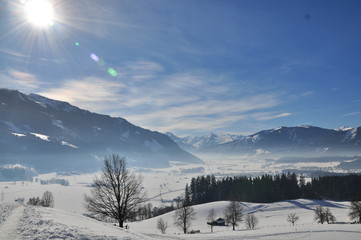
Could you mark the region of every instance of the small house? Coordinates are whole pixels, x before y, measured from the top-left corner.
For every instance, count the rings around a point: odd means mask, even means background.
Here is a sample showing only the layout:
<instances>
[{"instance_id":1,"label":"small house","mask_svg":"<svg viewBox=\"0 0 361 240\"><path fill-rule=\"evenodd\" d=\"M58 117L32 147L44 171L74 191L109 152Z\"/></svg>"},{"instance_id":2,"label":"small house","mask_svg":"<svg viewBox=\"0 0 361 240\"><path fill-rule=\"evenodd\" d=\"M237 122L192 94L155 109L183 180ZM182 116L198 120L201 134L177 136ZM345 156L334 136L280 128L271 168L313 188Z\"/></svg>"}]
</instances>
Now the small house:
<instances>
[{"instance_id":1,"label":"small house","mask_svg":"<svg viewBox=\"0 0 361 240\"><path fill-rule=\"evenodd\" d=\"M218 218L218 219L212 222L207 222L208 225L217 226L226 226L225 220L221 218Z\"/></svg>"}]
</instances>

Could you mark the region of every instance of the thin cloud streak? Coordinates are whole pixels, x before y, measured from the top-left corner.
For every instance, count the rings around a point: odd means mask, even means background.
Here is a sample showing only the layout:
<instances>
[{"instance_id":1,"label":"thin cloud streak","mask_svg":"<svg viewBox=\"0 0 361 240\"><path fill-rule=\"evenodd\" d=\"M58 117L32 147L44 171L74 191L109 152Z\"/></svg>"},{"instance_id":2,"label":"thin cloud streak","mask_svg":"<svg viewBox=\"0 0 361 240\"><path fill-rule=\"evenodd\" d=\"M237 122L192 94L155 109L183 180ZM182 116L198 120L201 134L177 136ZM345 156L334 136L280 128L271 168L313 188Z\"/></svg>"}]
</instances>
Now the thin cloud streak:
<instances>
[{"instance_id":1,"label":"thin cloud streak","mask_svg":"<svg viewBox=\"0 0 361 240\"><path fill-rule=\"evenodd\" d=\"M268 112L264 113L256 114L253 115L254 119L261 121L265 121L274 119L279 118L287 117L293 114L289 113L283 113L274 115L273 113L266 113Z\"/></svg>"},{"instance_id":2,"label":"thin cloud streak","mask_svg":"<svg viewBox=\"0 0 361 240\"><path fill-rule=\"evenodd\" d=\"M114 103L120 101L119 92L124 86L122 83L116 82L94 77L88 77L81 80L66 80L63 85L58 88L53 88L39 93L39 94L50 98L69 102L74 105L89 110L97 112L104 113L108 111L112 108Z\"/></svg>"},{"instance_id":3,"label":"thin cloud streak","mask_svg":"<svg viewBox=\"0 0 361 240\"><path fill-rule=\"evenodd\" d=\"M347 117L351 116L360 115L361 114L361 110L360 112L352 112L342 115L343 117Z\"/></svg>"},{"instance_id":4,"label":"thin cloud streak","mask_svg":"<svg viewBox=\"0 0 361 240\"><path fill-rule=\"evenodd\" d=\"M78 79L69 79L60 84L57 88L53 88L40 92L43 96L65 101L88 110L108 114L115 117L123 117L137 125L154 130L179 132L194 131L214 131L230 125L238 124L245 120L265 121L292 115L288 113L276 113L268 111L283 104L282 94L275 92L263 92L250 95L244 88L237 88L233 85L224 84L221 76L203 71L187 72L168 75L164 74L165 68L158 63L144 60L130 62L118 68L124 69L118 77L110 80L97 77L89 77ZM149 75L148 79L139 80L136 76ZM245 94L239 94L245 90Z\"/></svg>"},{"instance_id":5,"label":"thin cloud streak","mask_svg":"<svg viewBox=\"0 0 361 240\"><path fill-rule=\"evenodd\" d=\"M39 81L35 75L20 71L12 69L10 70L9 70L5 73L0 74L0 85L3 87L11 89L16 89L26 93L30 93L31 91L35 91L39 88L42 83Z\"/></svg>"}]
</instances>

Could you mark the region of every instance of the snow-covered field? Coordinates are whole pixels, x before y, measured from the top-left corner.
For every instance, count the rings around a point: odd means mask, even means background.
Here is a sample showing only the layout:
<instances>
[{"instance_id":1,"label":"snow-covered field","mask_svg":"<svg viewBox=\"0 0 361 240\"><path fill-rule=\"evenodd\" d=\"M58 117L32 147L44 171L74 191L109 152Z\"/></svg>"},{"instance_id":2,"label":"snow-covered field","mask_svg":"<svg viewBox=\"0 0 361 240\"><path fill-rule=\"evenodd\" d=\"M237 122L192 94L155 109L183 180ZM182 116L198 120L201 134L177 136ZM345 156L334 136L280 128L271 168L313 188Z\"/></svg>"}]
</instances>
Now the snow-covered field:
<instances>
[{"instance_id":1,"label":"snow-covered field","mask_svg":"<svg viewBox=\"0 0 361 240\"><path fill-rule=\"evenodd\" d=\"M240 239L304 239L309 240L318 239L361 239L361 225L348 223L349 202L323 202L308 200L289 201L269 204L242 203L245 213L254 213L259 220L259 224L256 230L246 230L242 222L236 232L227 227L214 227L214 233L210 233L210 229L206 222L206 218L210 209L214 208L218 217L222 217L227 202L217 202L194 206L197 214L196 219L192 223L192 229L200 230L201 234L183 235L181 230L172 225L174 213L168 213L158 217L140 222L129 223L130 230L122 230L110 223L102 223L81 215L86 212L83 206L83 196L90 192L90 185L96 173L80 174L62 174L50 173L36 176L32 181L22 181L0 182L0 239L101 239ZM270 162L254 159L239 158L221 161L216 159L208 160L206 164L175 164L171 167L158 169L132 169L136 173L144 177L143 185L149 199L153 206L171 205L173 199L184 192L185 183L189 183L192 177L207 174L213 174L217 177L240 175L257 175L265 173L279 173L283 167ZM53 193L55 200L55 205L54 209L21 205L14 202L17 198L24 198L26 203L30 197L40 197L47 189ZM324 225L316 224L313 219L313 211L319 204L329 207L337 219L338 224ZM161 216L168 224L167 234L161 235L156 226L157 221ZM41 181L52 179L63 179L69 182L69 187L56 184L41 185ZM295 213L301 218L293 228L286 220L288 214Z\"/></svg>"},{"instance_id":2,"label":"snow-covered field","mask_svg":"<svg viewBox=\"0 0 361 240\"><path fill-rule=\"evenodd\" d=\"M241 222L236 231L232 231L231 227L214 227L212 234L206 222L206 218L210 209L214 208L220 217L228 203L224 201L193 206L196 212L196 219L192 223L192 229L201 231L197 234L182 234L180 230L173 225L174 211L158 217L139 222L129 223L129 230L121 229L113 224L100 222L86 217L80 214L56 209L30 206L11 203L0 203L0 239L116 239L125 239L129 240L140 239L234 239L258 239L262 240L271 239L293 239L314 240L325 239L334 240L361 239L361 229L359 224L350 224L347 216L349 209L349 203L345 202L319 201L301 199L299 200L279 202L270 204L240 203L244 206L244 213L254 213L259 220L259 224L255 230L247 230ZM322 225L314 222L313 217L313 209L319 205L329 207L339 223ZM168 224L167 233L163 235L155 228L158 218L163 218ZM294 212L301 218L294 227L286 221L287 215Z\"/></svg>"},{"instance_id":3,"label":"snow-covered field","mask_svg":"<svg viewBox=\"0 0 361 240\"><path fill-rule=\"evenodd\" d=\"M267 173L270 174L281 173L282 169L294 167L300 169L306 165L309 167L317 167L322 170L338 170L328 166L320 166L326 163L307 163L303 164L299 163L291 165L289 164L279 164L256 158L242 157L224 160L220 156L207 160L205 164L179 164L174 163L173 166L166 168L152 169L138 168L133 170L136 174L140 174L144 178L143 185L149 199L153 206L159 206L163 204L170 204L172 200L184 192L185 185L190 183L192 177L196 177L201 175L212 174L219 178L230 176L240 175L255 176ZM24 198L26 202L30 197L42 196L43 193L48 190L52 192L55 198L55 208L75 212L84 213L83 202L83 196L90 192L90 185L94 179L95 173L81 174L61 174L52 173L48 174L42 174L33 178L33 181L22 181L0 182L0 199L11 202L18 198ZM64 186L57 184L41 185L40 180L63 179L69 182L69 186Z\"/></svg>"}]
</instances>

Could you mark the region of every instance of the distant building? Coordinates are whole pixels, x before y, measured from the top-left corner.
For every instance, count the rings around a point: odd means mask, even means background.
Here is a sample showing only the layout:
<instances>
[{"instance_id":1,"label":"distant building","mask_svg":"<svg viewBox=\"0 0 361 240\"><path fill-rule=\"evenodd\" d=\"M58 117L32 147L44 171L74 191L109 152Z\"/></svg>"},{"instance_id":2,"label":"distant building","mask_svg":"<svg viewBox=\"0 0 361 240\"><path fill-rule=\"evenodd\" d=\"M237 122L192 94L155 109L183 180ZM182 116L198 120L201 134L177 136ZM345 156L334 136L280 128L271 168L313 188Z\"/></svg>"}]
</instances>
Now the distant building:
<instances>
[{"instance_id":1,"label":"distant building","mask_svg":"<svg viewBox=\"0 0 361 240\"><path fill-rule=\"evenodd\" d=\"M220 218L218 218L218 219L212 222L207 222L208 225L217 226L226 226L225 221L224 219Z\"/></svg>"}]
</instances>

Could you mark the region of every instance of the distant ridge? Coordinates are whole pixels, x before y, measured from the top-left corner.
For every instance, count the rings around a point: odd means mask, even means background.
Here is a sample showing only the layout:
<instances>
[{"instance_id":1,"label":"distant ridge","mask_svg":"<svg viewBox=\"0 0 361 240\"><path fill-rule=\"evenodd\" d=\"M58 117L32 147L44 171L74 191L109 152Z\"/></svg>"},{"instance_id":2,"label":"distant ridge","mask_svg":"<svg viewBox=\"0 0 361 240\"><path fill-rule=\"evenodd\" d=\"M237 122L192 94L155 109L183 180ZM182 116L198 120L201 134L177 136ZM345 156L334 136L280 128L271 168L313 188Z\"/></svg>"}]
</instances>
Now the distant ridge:
<instances>
[{"instance_id":1,"label":"distant ridge","mask_svg":"<svg viewBox=\"0 0 361 240\"><path fill-rule=\"evenodd\" d=\"M336 129L328 129L306 125L302 125L294 127L280 127L261 131L247 136L239 135L216 134L212 133L201 137L188 137L180 138L171 133L165 133L179 145L186 150L196 153L241 154L299 154L303 155L312 154L318 154L323 155L339 153L348 155L357 154L361 154L361 127L352 128L348 127L343 127Z\"/></svg>"},{"instance_id":2,"label":"distant ridge","mask_svg":"<svg viewBox=\"0 0 361 240\"><path fill-rule=\"evenodd\" d=\"M294 127L281 127L268 130L264 130L237 140L226 143L208 147L201 150L204 153L231 153L235 154L242 153L265 154L276 153L285 154L299 154L303 155L312 154L328 155L339 154L344 154L348 155L357 154L361 154L361 127L352 128L328 129L312 126L298 126Z\"/></svg>"}]
</instances>

